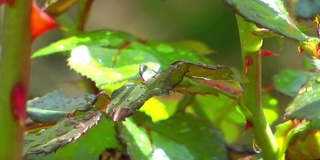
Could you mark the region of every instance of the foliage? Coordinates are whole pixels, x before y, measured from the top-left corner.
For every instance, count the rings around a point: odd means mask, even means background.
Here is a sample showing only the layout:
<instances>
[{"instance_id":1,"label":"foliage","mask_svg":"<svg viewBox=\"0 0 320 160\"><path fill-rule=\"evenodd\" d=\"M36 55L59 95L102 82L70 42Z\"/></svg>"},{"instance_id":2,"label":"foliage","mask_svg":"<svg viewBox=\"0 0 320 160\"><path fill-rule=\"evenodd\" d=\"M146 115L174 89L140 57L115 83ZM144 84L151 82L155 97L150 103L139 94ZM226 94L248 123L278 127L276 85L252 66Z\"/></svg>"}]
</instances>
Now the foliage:
<instances>
[{"instance_id":1,"label":"foliage","mask_svg":"<svg viewBox=\"0 0 320 160\"><path fill-rule=\"evenodd\" d=\"M302 159L306 157L313 159L320 159L319 104L320 85L319 64L319 38L308 36L301 30L302 26L295 23L281 0L268 1L262 0L245 1L237 0L227 0L223 1L236 13L241 45L241 59L243 66L240 74L237 69L222 65L216 65L207 56L210 49L202 43L191 41L173 43L142 39L123 32L105 29L94 31L83 31L93 0L48 1L45 13L34 2L31 19L31 32L29 38L35 38L50 28L60 26L66 37L33 53L32 59L55 54L62 54L70 68L85 78L87 83L94 83L90 91L102 91L70 99L62 90L57 90L40 97L27 101L27 115L34 121L26 127L22 154L25 159L97 159L104 156L103 151L116 151L107 155L120 159L232 159L243 158L249 154L233 157L233 152L240 153L234 146L241 141L241 137L250 129L254 138L252 144L262 152L248 152L253 156L268 159ZM295 43L302 53L304 51L315 57L312 61L314 67L306 71L283 70L273 77L275 90L294 99L286 108L284 116L279 114L278 100L267 89L263 90L261 84L261 57L275 54L261 49L263 39L273 37L286 38ZM303 9L295 15L305 18L314 18L319 33L319 19L316 11L307 7L307 2L297 1L291 5ZM78 5L76 19L74 23L66 14L66 10L76 4ZM277 121L279 117L285 117L285 123ZM14 7L14 2L5 1L10 7ZM271 125L276 125L274 134L271 130ZM21 98L13 92L13 99ZM36 25L41 18L41 25Z\"/></svg>"}]
</instances>

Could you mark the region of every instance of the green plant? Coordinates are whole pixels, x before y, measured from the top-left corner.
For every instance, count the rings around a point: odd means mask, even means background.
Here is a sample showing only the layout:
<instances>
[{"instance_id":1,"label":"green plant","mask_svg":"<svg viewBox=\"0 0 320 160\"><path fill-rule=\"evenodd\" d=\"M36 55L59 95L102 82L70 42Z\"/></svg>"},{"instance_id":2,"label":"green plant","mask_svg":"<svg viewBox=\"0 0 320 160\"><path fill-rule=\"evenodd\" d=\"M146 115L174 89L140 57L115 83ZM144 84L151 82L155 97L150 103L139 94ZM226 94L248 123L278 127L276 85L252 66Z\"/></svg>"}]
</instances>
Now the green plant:
<instances>
[{"instance_id":1,"label":"green plant","mask_svg":"<svg viewBox=\"0 0 320 160\"><path fill-rule=\"evenodd\" d=\"M253 143L258 153L251 153L253 158L273 159L320 159L319 108L319 61L318 38L305 35L301 30L302 26L295 26L282 1L256 1L227 0L223 2L231 7L236 13L241 45L242 65L241 73L227 66L216 65L203 53L190 52L190 42L186 45L142 39L122 32L109 30L83 31L93 0L84 0L48 1L45 12L39 9L35 3L19 0L0 1L5 5L5 9L1 44L2 48L0 60L1 94L0 126L10 126L0 132L0 142L7 145L0 152L0 159L18 159L22 156L27 159L96 159L106 150L116 159L233 159L232 152L239 152L229 145L241 137L241 126L245 126L244 133L250 128L253 138ZM60 89L26 102L27 85L29 77L30 53L32 41L45 31L58 26L63 29L65 38L35 52L31 57L36 58L60 53L64 55L70 68L82 75L90 93L80 97L70 98ZM261 58L275 54L261 49L263 39L271 37L286 38L297 44L298 47L315 57L312 61L313 65L305 71L284 70L274 77L274 86L280 92L294 98L287 108L285 113L286 121L277 125L274 134L270 127L279 116L277 102L274 97L262 88L261 75ZM76 4L77 12L74 22L65 14L66 10ZM26 113L33 121L32 126L24 127ZM316 26L320 25L315 10L307 9L316 20ZM303 5L298 1L291 4L299 7ZM302 18L311 17L307 14L299 13ZM25 137L22 141L25 129Z\"/></svg>"}]
</instances>

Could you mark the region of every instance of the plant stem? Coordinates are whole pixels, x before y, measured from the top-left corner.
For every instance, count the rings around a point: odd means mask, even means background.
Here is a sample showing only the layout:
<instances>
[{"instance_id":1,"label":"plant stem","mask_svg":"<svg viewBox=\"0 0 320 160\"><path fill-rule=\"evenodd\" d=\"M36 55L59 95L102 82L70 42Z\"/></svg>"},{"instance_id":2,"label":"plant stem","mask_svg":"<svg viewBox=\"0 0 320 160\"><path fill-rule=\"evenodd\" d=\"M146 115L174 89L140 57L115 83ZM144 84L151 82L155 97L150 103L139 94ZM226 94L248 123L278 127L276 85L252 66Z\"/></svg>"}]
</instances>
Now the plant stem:
<instances>
[{"instance_id":1,"label":"plant stem","mask_svg":"<svg viewBox=\"0 0 320 160\"><path fill-rule=\"evenodd\" d=\"M258 29L254 24L244 21L243 18L237 15L237 20L239 31L241 44L242 56L243 70L242 74L243 86L243 96L239 98L252 114L251 116L246 117L248 122L249 121L253 123L252 130L255 142L260 147L262 156L264 160L273 160L278 159L278 148L276 142L269 125L267 123L265 117L263 113L263 109L261 101L261 62L260 49L262 45L262 38L252 34L253 31L257 31Z\"/></svg>"},{"instance_id":2,"label":"plant stem","mask_svg":"<svg viewBox=\"0 0 320 160\"><path fill-rule=\"evenodd\" d=\"M1 79L0 88L1 93L0 96L0 124L1 128L0 135L0 142L1 146L0 153L0 159L21 159L22 157L23 140L24 130L25 108L25 99L28 88L29 78L30 62L31 42L32 44L30 29L30 17L32 0L15 0L12 6L5 4L4 9L3 21L1 31L1 41L0 64L0 75ZM14 89L18 86L18 90ZM16 107L20 105L20 109ZM14 101L18 99L21 101Z\"/></svg>"}]
</instances>

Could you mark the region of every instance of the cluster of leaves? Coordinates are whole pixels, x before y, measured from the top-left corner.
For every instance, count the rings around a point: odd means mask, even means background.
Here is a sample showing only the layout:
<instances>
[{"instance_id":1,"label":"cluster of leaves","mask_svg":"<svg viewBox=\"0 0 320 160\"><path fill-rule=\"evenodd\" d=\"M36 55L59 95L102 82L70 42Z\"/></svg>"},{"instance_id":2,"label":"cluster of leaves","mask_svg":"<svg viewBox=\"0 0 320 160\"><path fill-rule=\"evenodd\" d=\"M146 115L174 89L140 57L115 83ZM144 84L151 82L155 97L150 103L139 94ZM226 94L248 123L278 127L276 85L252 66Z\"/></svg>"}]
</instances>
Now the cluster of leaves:
<instances>
[{"instance_id":1,"label":"cluster of leaves","mask_svg":"<svg viewBox=\"0 0 320 160\"><path fill-rule=\"evenodd\" d=\"M41 123L54 122L54 126L38 131L26 133L24 147L24 155L31 160L35 154L45 153L50 155L41 158L75 159L75 151L78 158L95 159L107 148L115 148L121 151L127 152L132 159L151 159L155 158L170 159L227 159L227 154L225 142L231 143L236 141L241 135L241 127L245 121L243 110L239 110L237 100L242 92L240 82L234 75L233 71L225 66L209 67L215 65L202 54L196 54L183 47L168 43L140 39L122 32L107 30L94 31L74 34L37 51L33 54L33 58L59 53L67 53L67 62L72 69L93 81L100 90L110 93L111 97L101 101L99 96L91 94L75 98L69 98L61 91L55 91L44 96L29 101L27 111L29 116L34 120ZM284 70L274 77L276 89L289 96L296 96L287 108L285 116L291 119L284 123L277 126L275 136L280 149L280 157L284 156L298 158L307 154L314 158L319 158L319 143L315 143L314 139L319 140L319 99L318 95L320 84L319 75L315 72L311 72ZM270 30L267 34L262 32L252 33L265 37L281 35L296 41L301 48L318 57L317 43L319 39L306 36L291 20L281 1L249 1L225 0L234 10L248 20ZM264 112L267 116L270 125L278 118L277 101L267 93L261 93L264 107ZM301 146L312 145L311 152L297 151ZM69 0L70 4L60 4L65 9L75 2ZM77 27L69 27L61 21L61 26L72 30ZM119 87L129 82L135 82L127 86ZM224 139L217 129L221 129ZM53 6L49 13L55 11ZM78 142L65 145L76 140ZM55 150L56 154L48 154ZM85 1L79 1L80 6ZM133 114L136 116L125 118ZM139 111L135 111L144 105ZM42 128L36 126L32 128Z\"/></svg>"}]
</instances>

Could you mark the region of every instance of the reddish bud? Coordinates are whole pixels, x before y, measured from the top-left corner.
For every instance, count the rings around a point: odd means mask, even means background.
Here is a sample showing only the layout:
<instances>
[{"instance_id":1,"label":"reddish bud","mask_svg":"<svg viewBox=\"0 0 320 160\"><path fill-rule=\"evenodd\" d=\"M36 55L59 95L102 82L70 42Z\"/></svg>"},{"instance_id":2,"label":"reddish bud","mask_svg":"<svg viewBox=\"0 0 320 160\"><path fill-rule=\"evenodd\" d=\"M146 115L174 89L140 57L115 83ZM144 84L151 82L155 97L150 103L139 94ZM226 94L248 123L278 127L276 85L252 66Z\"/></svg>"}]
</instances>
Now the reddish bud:
<instances>
[{"instance_id":1,"label":"reddish bud","mask_svg":"<svg viewBox=\"0 0 320 160\"><path fill-rule=\"evenodd\" d=\"M251 121L247 120L246 119L245 129L244 127L243 136L248 130L248 129L253 127L253 123Z\"/></svg>"},{"instance_id":2,"label":"reddish bud","mask_svg":"<svg viewBox=\"0 0 320 160\"><path fill-rule=\"evenodd\" d=\"M272 52L265 50L260 50L260 54L262 57L262 58L270 56L277 56L279 55Z\"/></svg>"},{"instance_id":3,"label":"reddish bud","mask_svg":"<svg viewBox=\"0 0 320 160\"><path fill-rule=\"evenodd\" d=\"M30 21L31 26L31 30L32 38L34 39L43 33L51 29L55 28L59 27L58 26L54 20L39 8L35 2L33 2L31 14Z\"/></svg>"},{"instance_id":4,"label":"reddish bud","mask_svg":"<svg viewBox=\"0 0 320 160\"><path fill-rule=\"evenodd\" d=\"M21 83L17 83L12 89L10 94L10 98L11 108L12 114L15 120L18 121L22 128L24 126L25 116L26 111L25 110L26 106L26 102L25 87Z\"/></svg>"},{"instance_id":5,"label":"reddish bud","mask_svg":"<svg viewBox=\"0 0 320 160\"><path fill-rule=\"evenodd\" d=\"M247 73L249 68L252 64L252 58L250 57L246 57L245 62L245 73Z\"/></svg>"},{"instance_id":6,"label":"reddish bud","mask_svg":"<svg viewBox=\"0 0 320 160\"><path fill-rule=\"evenodd\" d=\"M14 0L0 0L0 5L4 4L5 3L6 3L11 6L14 4Z\"/></svg>"}]
</instances>

